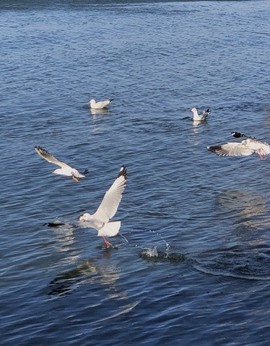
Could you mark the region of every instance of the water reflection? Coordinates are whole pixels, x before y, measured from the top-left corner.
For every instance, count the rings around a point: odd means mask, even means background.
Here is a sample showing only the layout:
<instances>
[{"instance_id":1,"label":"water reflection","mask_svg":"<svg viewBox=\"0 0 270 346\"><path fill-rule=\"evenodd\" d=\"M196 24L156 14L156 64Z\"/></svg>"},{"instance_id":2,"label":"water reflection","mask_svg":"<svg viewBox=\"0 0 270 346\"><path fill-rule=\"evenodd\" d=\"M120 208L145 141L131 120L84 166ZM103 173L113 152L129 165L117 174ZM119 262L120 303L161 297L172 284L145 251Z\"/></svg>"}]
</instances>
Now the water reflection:
<instances>
[{"instance_id":1,"label":"water reflection","mask_svg":"<svg viewBox=\"0 0 270 346\"><path fill-rule=\"evenodd\" d=\"M90 109L89 112L91 115L92 122L91 125L90 129L91 133L96 134L102 134L110 129L110 128L109 124L103 121L103 118L110 113L110 110L106 109Z\"/></svg>"},{"instance_id":2,"label":"water reflection","mask_svg":"<svg viewBox=\"0 0 270 346\"><path fill-rule=\"evenodd\" d=\"M93 116L93 118L94 118L99 115L104 115L109 114L110 110L109 112L109 109L91 109L89 110L90 112Z\"/></svg>"},{"instance_id":3,"label":"water reflection","mask_svg":"<svg viewBox=\"0 0 270 346\"><path fill-rule=\"evenodd\" d=\"M207 121L202 121L192 120L192 124L193 126L192 128L194 133L197 134L199 133L201 128L207 124Z\"/></svg>"},{"instance_id":4,"label":"water reflection","mask_svg":"<svg viewBox=\"0 0 270 346\"><path fill-rule=\"evenodd\" d=\"M218 195L216 202L217 207L222 209L222 213L227 213L227 217L231 217L235 225L245 224L252 228L257 229L266 224L262 216L266 214L267 207L266 203L261 197L242 190L232 189L225 191Z\"/></svg>"},{"instance_id":5,"label":"water reflection","mask_svg":"<svg viewBox=\"0 0 270 346\"><path fill-rule=\"evenodd\" d=\"M65 295L70 293L82 285L92 285L97 284L101 286L107 286L109 289L106 296L112 299L127 298L127 292L123 291L116 285L120 275L117 267L110 263L104 264L98 264L97 259L88 259L77 265L74 269L61 273L54 278L49 284L49 290L48 295L61 296Z\"/></svg>"},{"instance_id":6,"label":"water reflection","mask_svg":"<svg viewBox=\"0 0 270 346\"><path fill-rule=\"evenodd\" d=\"M270 224L269 218L265 217L267 210L266 202L260 196L256 196L249 192L238 189L231 189L223 192L217 196L216 203L217 207L221 209L221 217L232 221L233 231L228 233L229 238L226 243L232 246L223 248L213 249L191 256L193 268L208 274L225 276L253 280L270 280L270 253L267 242L269 238L261 236L264 230L268 231Z\"/></svg>"}]
</instances>

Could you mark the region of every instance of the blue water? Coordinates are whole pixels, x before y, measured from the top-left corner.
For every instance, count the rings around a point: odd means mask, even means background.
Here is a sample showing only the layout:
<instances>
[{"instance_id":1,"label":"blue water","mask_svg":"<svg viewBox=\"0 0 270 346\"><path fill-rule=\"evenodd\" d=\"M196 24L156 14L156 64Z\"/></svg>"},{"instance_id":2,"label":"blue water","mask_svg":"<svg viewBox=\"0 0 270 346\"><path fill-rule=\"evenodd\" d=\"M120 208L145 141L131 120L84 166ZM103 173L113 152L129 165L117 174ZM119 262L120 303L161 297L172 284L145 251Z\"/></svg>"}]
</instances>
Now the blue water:
<instances>
[{"instance_id":1,"label":"blue water","mask_svg":"<svg viewBox=\"0 0 270 346\"><path fill-rule=\"evenodd\" d=\"M270 336L270 275L269 158L262 160L256 155L244 158L221 158L207 151L206 146L232 140L229 132L236 130L270 142L270 26L268 1L131 2L41 2L35 5L28 1L0 1L1 82L0 87L0 135L1 180L0 207L1 229L0 238L1 308L0 345L268 345ZM109 239L117 248L105 250L95 230L74 228L73 224L84 211L94 212L123 164L129 169L127 187L115 219L122 221L121 235ZM40 145L80 170L89 169L88 177L79 183L51 174L55 167L39 157L34 150L34 145ZM114 98L108 112L91 113L86 103L91 99ZM207 122L197 126L193 124L190 109L195 106L200 109L211 108L211 114ZM46 222L65 221L62 227L47 227Z\"/></svg>"}]
</instances>

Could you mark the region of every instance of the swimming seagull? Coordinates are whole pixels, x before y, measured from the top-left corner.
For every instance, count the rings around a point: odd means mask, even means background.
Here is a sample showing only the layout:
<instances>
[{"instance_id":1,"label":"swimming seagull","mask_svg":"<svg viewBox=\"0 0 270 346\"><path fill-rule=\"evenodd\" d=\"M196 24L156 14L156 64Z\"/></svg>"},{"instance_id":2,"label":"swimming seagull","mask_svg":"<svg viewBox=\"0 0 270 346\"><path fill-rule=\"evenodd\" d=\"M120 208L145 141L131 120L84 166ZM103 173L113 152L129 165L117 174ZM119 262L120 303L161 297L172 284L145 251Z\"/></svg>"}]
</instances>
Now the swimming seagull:
<instances>
[{"instance_id":1,"label":"swimming seagull","mask_svg":"<svg viewBox=\"0 0 270 346\"><path fill-rule=\"evenodd\" d=\"M127 174L127 170L125 166L122 166L117 177L109 189L105 194L101 203L97 210L94 214L85 213L81 216L80 216L79 220L85 222L85 226L93 228L98 231L98 236L102 237L105 243L106 247L114 246L104 237L111 237L117 235L119 231L121 225L121 221L115 221L111 222L110 220L116 213L126 186Z\"/></svg>"},{"instance_id":2,"label":"swimming seagull","mask_svg":"<svg viewBox=\"0 0 270 346\"><path fill-rule=\"evenodd\" d=\"M212 152L213 152L220 156L248 156L254 154L252 153L257 153L260 157L261 160L263 157L269 155L270 151L270 146L267 142L262 142L253 137L250 137L238 132L232 132L232 135L237 138L243 137L247 138L240 142L227 142L229 143L213 146L208 146L207 149Z\"/></svg>"},{"instance_id":3,"label":"swimming seagull","mask_svg":"<svg viewBox=\"0 0 270 346\"><path fill-rule=\"evenodd\" d=\"M90 104L90 108L93 109L102 109L107 108L107 106L111 103L113 99L110 99L102 101L96 102L96 100L95 99L91 99L88 103Z\"/></svg>"},{"instance_id":4,"label":"swimming seagull","mask_svg":"<svg viewBox=\"0 0 270 346\"><path fill-rule=\"evenodd\" d=\"M49 162L61 167L51 172L60 175L67 176L71 176L77 183L81 178L85 178L85 174L89 171L86 170L83 172L84 174L79 173L77 169L73 168L65 163L60 161L47 151L39 146L35 146L35 150L41 157Z\"/></svg>"},{"instance_id":5,"label":"swimming seagull","mask_svg":"<svg viewBox=\"0 0 270 346\"><path fill-rule=\"evenodd\" d=\"M197 108L193 107L191 110L193 113L193 121L202 121L206 120L206 119L208 116L210 112L210 110L208 109L204 111L200 114L198 112Z\"/></svg>"}]
</instances>

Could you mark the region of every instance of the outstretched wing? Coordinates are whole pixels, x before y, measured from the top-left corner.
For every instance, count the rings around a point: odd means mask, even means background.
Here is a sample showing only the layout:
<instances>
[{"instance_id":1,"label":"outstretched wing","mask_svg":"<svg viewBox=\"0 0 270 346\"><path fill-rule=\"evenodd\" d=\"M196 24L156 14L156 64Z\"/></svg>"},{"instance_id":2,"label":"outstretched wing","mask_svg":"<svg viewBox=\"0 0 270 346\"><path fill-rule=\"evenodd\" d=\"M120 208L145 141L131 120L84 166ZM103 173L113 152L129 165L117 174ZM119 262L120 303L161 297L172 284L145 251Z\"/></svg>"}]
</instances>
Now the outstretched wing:
<instances>
[{"instance_id":1,"label":"outstretched wing","mask_svg":"<svg viewBox=\"0 0 270 346\"><path fill-rule=\"evenodd\" d=\"M60 161L51 154L46 150L39 146L35 146L35 150L41 157L49 162L61 167L62 168L67 168L72 169L71 167L63 162Z\"/></svg>"},{"instance_id":2,"label":"outstretched wing","mask_svg":"<svg viewBox=\"0 0 270 346\"><path fill-rule=\"evenodd\" d=\"M126 167L122 166L120 170L118 176L114 182L111 186L109 190L107 190L101 203L93 217L105 223L105 222L109 222L109 221L116 213L119 205L122 198L122 195L126 186L127 175L127 171Z\"/></svg>"},{"instance_id":3,"label":"outstretched wing","mask_svg":"<svg viewBox=\"0 0 270 346\"><path fill-rule=\"evenodd\" d=\"M251 155L254 151L254 150L247 147L244 143L231 142L229 143L213 146L208 146L207 149L212 152L220 156L247 156Z\"/></svg>"},{"instance_id":4,"label":"outstretched wing","mask_svg":"<svg viewBox=\"0 0 270 346\"><path fill-rule=\"evenodd\" d=\"M210 113L210 110L208 109L204 111L203 112L201 118L202 116L202 120L206 120Z\"/></svg>"}]
</instances>

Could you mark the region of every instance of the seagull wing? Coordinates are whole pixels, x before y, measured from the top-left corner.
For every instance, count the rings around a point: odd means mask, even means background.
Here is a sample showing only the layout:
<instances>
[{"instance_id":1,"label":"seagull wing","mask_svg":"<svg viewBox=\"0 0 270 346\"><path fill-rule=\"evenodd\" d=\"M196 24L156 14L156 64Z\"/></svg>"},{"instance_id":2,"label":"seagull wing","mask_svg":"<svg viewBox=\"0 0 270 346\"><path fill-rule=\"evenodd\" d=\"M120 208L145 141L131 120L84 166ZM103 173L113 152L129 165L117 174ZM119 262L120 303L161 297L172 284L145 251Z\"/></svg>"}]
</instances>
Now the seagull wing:
<instances>
[{"instance_id":1,"label":"seagull wing","mask_svg":"<svg viewBox=\"0 0 270 346\"><path fill-rule=\"evenodd\" d=\"M208 113L203 113L201 116L201 121L203 121L207 119L208 115Z\"/></svg>"},{"instance_id":2,"label":"seagull wing","mask_svg":"<svg viewBox=\"0 0 270 346\"><path fill-rule=\"evenodd\" d=\"M116 213L121 200L126 185L127 175L127 169L123 166L120 170L118 176L115 180L111 187L107 190L101 203L93 217L105 223L105 222L109 222L109 221Z\"/></svg>"},{"instance_id":3,"label":"seagull wing","mask_svg":"<svg viewBox=\"0 0 270 346\"><path fill-rule=\"evenodd\" d=\"M209 115L210 114L210 110L208 109L204 111L203 112L201 116L202 120L206 120L206 119Z\"/></svg>"},{"instance_id":4,"label":"seagull wing","mask_svg":"<svg viewBox=\"0 0 270 346\"><path fill-rule=\"evenodd\" d=\"M97 102L95 106L98 108L104 108L108 106L111 102L111 100L104 100L106 101L101 101Z\"/></svg>"},{"instance_id":5,"label":"seagull wing","mask_svg":"<svg viewBox=\"0 0 270 346\"><path fill-rule=\"evenodd\" d=\"M244 143L233 142L229 142L229 143L213 146L209 146L206 148L210 151L215 153L220 156L247 156L251 155L254 151L255 150L251 149Z\"/></svg>"},{"instance_id":6,"label":"seagull wing","mask_svg":"<svg viewBox=\"0 0 270 346\"><path fill-rule=\"evenodd\" d=\"M61 168L72 169L71 167L63 162L60 161L51 154L46 150L42 148L39 146L35 146L35 150L38 154L40 156L44 159L48 161L49 162L61 167Z\"/></svg>"},{"instance_id":7,"label":"seagull wing","mask_svg":"<svg viewBox=\"0 0 270 346\"><path fill-rule=\"evenodd\" d=\"M192 108L193 116L193 120L196 121L202 121L206 120L206 119L208 116L210 111L209 110L208 108L205 112L204 110L201 114L199 114L197 109L196 108Z\"/></svg>"}]
</instances>

